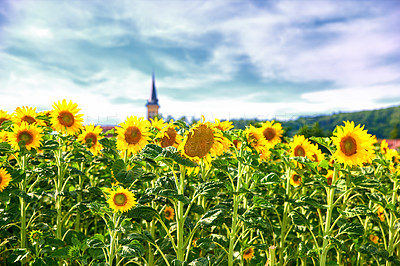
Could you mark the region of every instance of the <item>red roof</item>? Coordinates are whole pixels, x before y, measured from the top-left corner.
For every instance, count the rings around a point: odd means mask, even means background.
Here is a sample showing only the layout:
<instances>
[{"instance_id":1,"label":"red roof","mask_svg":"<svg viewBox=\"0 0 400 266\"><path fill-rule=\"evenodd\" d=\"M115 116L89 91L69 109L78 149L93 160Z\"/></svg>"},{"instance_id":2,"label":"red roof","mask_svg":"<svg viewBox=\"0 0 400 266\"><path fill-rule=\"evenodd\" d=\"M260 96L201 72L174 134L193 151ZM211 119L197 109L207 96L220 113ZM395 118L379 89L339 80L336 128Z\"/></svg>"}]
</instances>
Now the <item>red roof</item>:
<instances>
[{"instance_id":1,"label":"red roof","mask_svg":"<svg viewBox=\"0 0 400 266\"><path fill-rule=\"evenodd\" d=\"M386 139L386 141L388 144L388 148L397 150L400 146L400 139Z\"/></svg>"}]
</instances>

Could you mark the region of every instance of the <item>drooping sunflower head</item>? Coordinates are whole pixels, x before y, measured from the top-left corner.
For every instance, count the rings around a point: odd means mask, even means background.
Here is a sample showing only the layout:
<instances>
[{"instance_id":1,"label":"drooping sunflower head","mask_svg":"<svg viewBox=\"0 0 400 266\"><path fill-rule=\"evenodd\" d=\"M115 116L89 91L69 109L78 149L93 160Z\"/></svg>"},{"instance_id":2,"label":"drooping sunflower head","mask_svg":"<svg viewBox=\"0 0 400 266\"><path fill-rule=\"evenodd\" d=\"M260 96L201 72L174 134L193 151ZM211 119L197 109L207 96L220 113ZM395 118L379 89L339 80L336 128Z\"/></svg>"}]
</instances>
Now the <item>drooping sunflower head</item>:
<instances>
[{"instance_id":1,"label":"drooping sunflower head","mask_svg":"<svg viewBox=\"0 0 400 266\"><path fill-rule=\"evenodd\" d=\"M295 187L300 186L302 182L302 178L301 175L297 174L298 173L293 173L290 178L290 184L294 186Z\"/></svg>"},{"instance_id":2,"label":"drooping sunflower head","mask_svg":"<svg viewBox=\"0 0 400 266\"><path fill-rule=\"evenodd\" d=\"M344 122L345 126L337 126L332 138L333 142L337 149L333 156L337 162L342 163L346 166L346 165L353 166L360 166L364 163L370 162L374 156L374 144L375 140L372 135L367 133L367 130L363 130L364 126L361 127L360 125L355 126L353 122L346 121L348 122Z\"/></svg>"},{"instance_id":3,"label":"drooping sunflower head","mask_svg":"<svg viewBox=\"0 0 400 266\"><path fill-rule=\"evenodd\" d=\"M7 141L12 145L13 145L15 149L19 149L19 143L23 144L27 150L31 150L32 148L36 149L40 146L42 139L42 129L36 124L28 124L27 122L23 122L19 125L14 124L12 128L12 132L9 132L7 137Z\"/></svg>"},{"instance_id":4,"label":"drooping sunflower head","mask_svg":"<svg viewBox=\"0 0 400 266\"><path fill-rule=\"evenodd\" d=\"M211 163L212 159L226 151L227 147L230 145L229 140L224 137L221 131L215 128L212 124L208 122L204 122L204 118L203 121L200 121L192 127L181 143L178 148L182 153L185 156L195 161L200 161L200 159L203 159L207 166Z\"/></svg>"},{"instance_id":5,"label":"drooping sunflower head","mask_svg":"<svg viewBox=\"0 0 400 266\"><path fill-rule=\"evenodd\" d=\"M263 136L261 131L260 128L256 128L252 125L251 125L243 131L246 137L247 143L255 149L259 154L263 154L266 146L267 146L268 142L266 140Z\"/></svg>"},{"instance_id":6,"label":"drooping sunflower head","mask_svg":"<svg viewBox=\"0 0 400 266\"><path fill-rule=\"evenodd\" d=\"M27 122L25 123L31 124L35 123L41 126L45 126L46 125L44 121L42 120L37 119L38 113L36 113L36 108L28 107L26 106L21 107L17 107L14 112L13 114L13 118L12 119L14 124L20 125L23 122Z\"/></svg>"},{"instance_id":7,"label":"drooping sunflower head","mask_svg":"<svg viewBox=\"0 0 400 266\"><path fill-rule=\"evenodd\" d=\"M9 184L9 183L11 180L12 179L10 174L9 174L5 168L0 168L0 192L2 192Z\"/></svg>"},{"instance_id":8,"label":"drooping sunflower head","mask_svg":"<svg viewBox=\"0 0 400 266\"><path fill-rule=\"evenodd\" d=\"M327 180L327 183L329 186L332 185L333 176L333 172L332 170L328 170L327 174L325 175Z\"/></svg>"},{"instance_id":9,"label":"drooping sunflower head","mask_svg":"<svg viewBox=\"0 0 400 266\"><path fill-rule=\"evenodd\" d=\"M173 124L173 122L170 122L164 126L156 136L156 142L163 148L171 146L178 148L180 143L182 142L182 138L183 138L177 131L178 126Z\"/></svg>"},{"instance_id":10,"label":"drooping sunflower head","mask_svg":"<svg viewBox=\"0 0 400 266\"><path fill-rule=\"evenodd\" d=\"M136 199L133 193L130 191L124 188L119 187L117 190L111 190L109 193L109 198L107 201L109 205L110 208L115 212L126 212L133 208L137 204Z\"/></svg>"},{"instance_id":11,"label":"drooping sunflower head","mask_svg":"<svg viewBox=\"0 0 400 266\"><path fill-rule=\"evenodd\" d=\"M222 123L219 119L215 119L214 126L216 128L222 131L227 131L233 128L234 128L234 125L233 127L232 122L228 121L222 121Z\"/></svg>"},{"instance_id":12,"label":"drooping sunflower head","mask_svg":"<svg viewBox=\"0 0 400 266\"><path fill-rule=\"evenodd\" d=\"M389 149L387 141L384 139L383 139L380 145L380 149L382 154L386 154L388 149Z\"/></svg>"},{"instance_id":13,"label":"drooping sunflower head","mask_svg":"<svg viewBox=\"0 0 400 266\"><path fill-rule=\"evenodd\" d=\"M83 114L77 114L80 110L77 104L70 101L68 104L65 99L61 102L55 103L52 105L53 109L51 113L51 121L53 129L56 131L64 133L68 135L73 135L77 133L82 127L83 121L83 117L82 119Z\"/></svg>"},{"instance_id":14,"label":"drooping sunflower head","mask_svg":"<svg viewBox=\"0 0 400 266\"><path fill-rule=\"evenodd\" d=\"M370 234L369 238L371 242L375 243L373 244L378 244L379 238L378 236L371 234Z\"/></svg>"},{"instance_id":15,"label":"drooping sunflower head","mask_svg":"<svg viewBox=\"0 0 400 266\"><path fill-rule=\"evenodd\" d=\"M252 247L248 247L250 248L245 249L243 253L243 259L248 260L246 261L250 261L254 256L254 248Z\"/></svg>"},{"instance_id":16,"label":"drooping sunflower head","mask_svg":"<svg viewBox=\"0 0 400 266\"><path fill-rule=\"evenodd\" d=\"M377 215L381 222L383 222L385 219L385 211L383 207L381 206L380 205L377 211Z\"/></svg>"},{"instance_id":17,"label":"drooping sunflower head","mask_svg":"<svg viewBox=\"0 0 400 266\"><path fill-rule=\"evenodd\" d=\"M12 120L12 116L7 113L9 112L1 110L0 111L0 126L1 126L3 122L10 120Z\"/></svg>"},{"instance_id":18,"label":"drooping sunflower head","mask_svg":"<svg viewBox=\"0 0 400 266\"><path fill-rule=\"evenodd\" d=\"M387 148L386 153L384 155L387 160L394 162L399 162L399 157L400 157L398 152L397 151L397 150Z\"/></svg>"},{"instance_id":19,"label":"drooping sunflower head","mask_svg":"<svg viewBox=\"0 0 400 266\"><path fill-rule=\"evenodd\" d=\"M281 123L275 123L275 121L273 120L271 121L267 121L263 123L260 129L260 132L261 130L263 136L268 142L269 143L273 145L277 143L281 142L281 138L283 134L283 131Z\"/></svg>"},{"instance_id":20,"label":"drooping sunflower head","mask_svg":"<svg viewBox=\"0 0 400 266\"><path fill-rule=\"evenodd\" d=\"M169 220L169 221L174 219L175 213L173 208L169 206L166 206L164 210L164 215L165 219Z\"/></svg>"},{"instance_id":21,"label":"drooping sunflower head","mask_svg":"<svg viewBox=\"0 0 400 266\"><path fill-rule=\"evenodd\" d=\"M87 145L90 151L95 156L100 153L100 150L104 147L100 144L99 140L103 138L100 135L101 131L102 133L102 129L99 125L95 127L92 123L89 125L85 126L82 132L78 137L78 141L79 141L83 144Z\"/></svg>"},{"instance_id":22,"label":"drooping sunflower head","mask_svg":"<svg viewBox=\"0 0 400 266\"><path fill-rule=\"evenodd\" d=\"M319 146L315 144L311 144L310 147L310 154L311 158L310 159L315 162L321 162L324 158L324 154L322 152L318 147Z\"/></svg>"},{"instance_id":23,"label":"drooping sunflower head","mask_svg":"<svg viewBox=\"0 0 400 266\"><path fill-rule=\"evenodd\" d=\"M126 119L123 123L119 124L120 127L116 127L117 137L117 149L123 152L127 151L129 156L129 154L135 154L139 152L148 144L150 139L149 135L150 135L149 129L150 125L149 121L144 119L143 117L138 118L135 116L131 116Z\"/></svg>"}]
</instances>

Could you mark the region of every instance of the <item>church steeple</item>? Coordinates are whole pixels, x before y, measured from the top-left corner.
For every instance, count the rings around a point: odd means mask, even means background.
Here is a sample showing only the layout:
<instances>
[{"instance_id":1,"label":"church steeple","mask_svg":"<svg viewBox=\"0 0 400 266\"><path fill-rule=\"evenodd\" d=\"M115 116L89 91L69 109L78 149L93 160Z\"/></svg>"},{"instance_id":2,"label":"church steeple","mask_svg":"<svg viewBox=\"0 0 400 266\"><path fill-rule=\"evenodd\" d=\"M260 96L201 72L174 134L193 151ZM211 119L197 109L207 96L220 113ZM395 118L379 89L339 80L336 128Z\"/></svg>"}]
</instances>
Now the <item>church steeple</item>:
<instances>
[{"instance_id":1,"label":"church steeple","mask_svg":"<svg viewBox=\"0 0 400 266\"><path fill-rule=\"evenodd\" d=\"M153 70L152 77L152 85L150 97L147 101L146 108L147 106L147 119L154 118L157 114L158 116L158 110L160 106L159 107L158 100L156 91L155 80L154 72Z\"/></svg>"}]
</instances>

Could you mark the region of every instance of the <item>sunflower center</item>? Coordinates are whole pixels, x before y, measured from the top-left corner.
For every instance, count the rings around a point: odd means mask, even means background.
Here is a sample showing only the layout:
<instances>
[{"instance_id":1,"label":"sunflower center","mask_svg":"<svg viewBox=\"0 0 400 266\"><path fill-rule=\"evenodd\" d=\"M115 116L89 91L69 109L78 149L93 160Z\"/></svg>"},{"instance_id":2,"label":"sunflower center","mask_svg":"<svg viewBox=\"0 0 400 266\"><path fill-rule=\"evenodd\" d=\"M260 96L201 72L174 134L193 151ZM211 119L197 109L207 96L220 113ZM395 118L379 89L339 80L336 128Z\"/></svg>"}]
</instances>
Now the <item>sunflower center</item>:
<instances>
[{"instance_id":1,"label":"sunflower center","mask_svg":"<svg viewBox=\"0 0 400 266\"><path fill-rule=\"evenodd\" d=\"M350 136L346 136L341 140L340 145L341 151L347 156L351 156L357 153L357 145L356 140L352 137Z\"/></svg>"},{"instance_id":2,"label":"sunflower center","mask_svg":"<svg viewBox=\"0 0 400 266\"><path fill-rule=\"evenodd\" d=\"M299 145L300 146L296 146L294 149L294 155L296 156L300 156L304 157L305 155L305 151L303 147Z\"/></svg>"},{"instance_id":3,"label":"sunflower center","mask_svg":"<svg viewBox=\"0 0 400 266\"><path fill-rule=\"evenodd\" d=\"M89 133L85 136L85 141L87 144L96 145L97 143L97 138L96 134L95 134L91 132Z\"/></svg>"},{"instance_id":4,"label":"sunflower center","mask_svg":"<svg viewBox=\"0 0 400 266\"><path fill-rule=\"evenodd\" d=\"M295 176L294 174L292 178L293 180L293 181L297 183L297 181L298 183L300 179L301 181L301 177L299 175L295 174Z\"/></svg>"},{"instance_id":5,"label":"sunflower center","mask_svg":"<svg viewBox=\"0 0 400 266\"><path fill-rule=\"evenodd\" d=\"M200 125L200 126L188 135L188 138L184 147L184 150L187 155L191 157L196 157L196 156L200 158L204 157L211 149L213 144L214 144L214 137L213 130L209 128L205 125Z\"/></svg>"},{"instance_id":6,"label":"sunflower center","mask_svg":"<svg viewBox=\"0 0 400 266\"><path fill-rule=\"evenodd\" d=\"M161 141L161 147L165 148L166 147L171 146L175 143L177 134L174 128L168 128L167 133L166 131L167 135L168 136L164 136Z\"/></svg>"},{"instance_id":7,"label":"sunflower center","mask_svg":"<svg viewBox=\"0 0 400 266\"><path fill-rule=\"evenodd\" d=\"M63 111L59 113L58 119L59 121L63 126L70 127L74 124L74 115L67 111Z\"/></svg>"},{"instance_id":8,"label":"sunflower center","mask_svg":"<svg viewBox=\"0 0 400 266\"><path fill-rule=\"evenodd\" d=\"M142 135L140 130L138 127L134 126L130 127L128 127L125 132L125 139L128 144L137 144L140 140Z\"/></svg>"},{"instance_id":9,"label":"sunflower center","mask_svg":"<svg viewBox=\"0 0 400 266\"><path fill-rule=\"evenodd\" d=\"M264 137L269 141L271 141L276 135L276 131L272 128L266 128L263 132Z\"/></svg>"},{"instance_id":10,"label":"sunflower center","mask_svg":"<svg viewBox=\"0 0 400 266\"><path fill-rule=\"evenodd\" d=\"M34 138L33 139L33 135L29 132L27 131L23 131L18 134L17 139L18 142L23 141L25 142L25 145L28 145L32 143Z\"/></svg>"},{"instance_id":11,"label":"sunflower center","mask_svg":"<svg viewBox=\"0 0 400 266\"><path fill-rule=\"evenodd\" d=\"M114 199L114 204L118 206L124 206L127 202L127 198L125 194L123 193L116 193L114 196L113 201Z\"/></svg>"},{"instance_id":12,"label":"sunflower center","mask_svg":"<svg viewBox=\"0 0 400 266\"><path fill-rule=\"evenodd\" d=\"M36 121L36 119L30 116L25 116L20 120L27 122L29 124L35 123Z\"/></svg>"}]
</instances>

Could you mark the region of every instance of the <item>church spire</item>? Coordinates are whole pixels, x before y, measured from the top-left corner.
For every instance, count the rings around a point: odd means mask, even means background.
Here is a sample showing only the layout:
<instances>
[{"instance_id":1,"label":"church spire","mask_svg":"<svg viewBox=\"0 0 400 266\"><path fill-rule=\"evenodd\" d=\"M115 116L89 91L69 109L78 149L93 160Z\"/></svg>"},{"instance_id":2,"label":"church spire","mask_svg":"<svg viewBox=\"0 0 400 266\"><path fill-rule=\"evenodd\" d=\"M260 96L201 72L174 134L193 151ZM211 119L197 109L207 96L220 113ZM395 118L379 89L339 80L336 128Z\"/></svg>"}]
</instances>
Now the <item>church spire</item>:
<instances>
[{"instance_id":1,"label":"church spire","mask_svg":"<svg viewBox=\"0 0 400 266\"><path fill-rule=\"evenodd\" d=\"M155 81L155 77L154 72L153 70L152 77L152 85L151 90L150 97L147 101L146 108L147 106L147 119L153 118L158 115L158 110L160 106L159 107L158 100L156 90Z\"/></svg>"}]
</instances>

